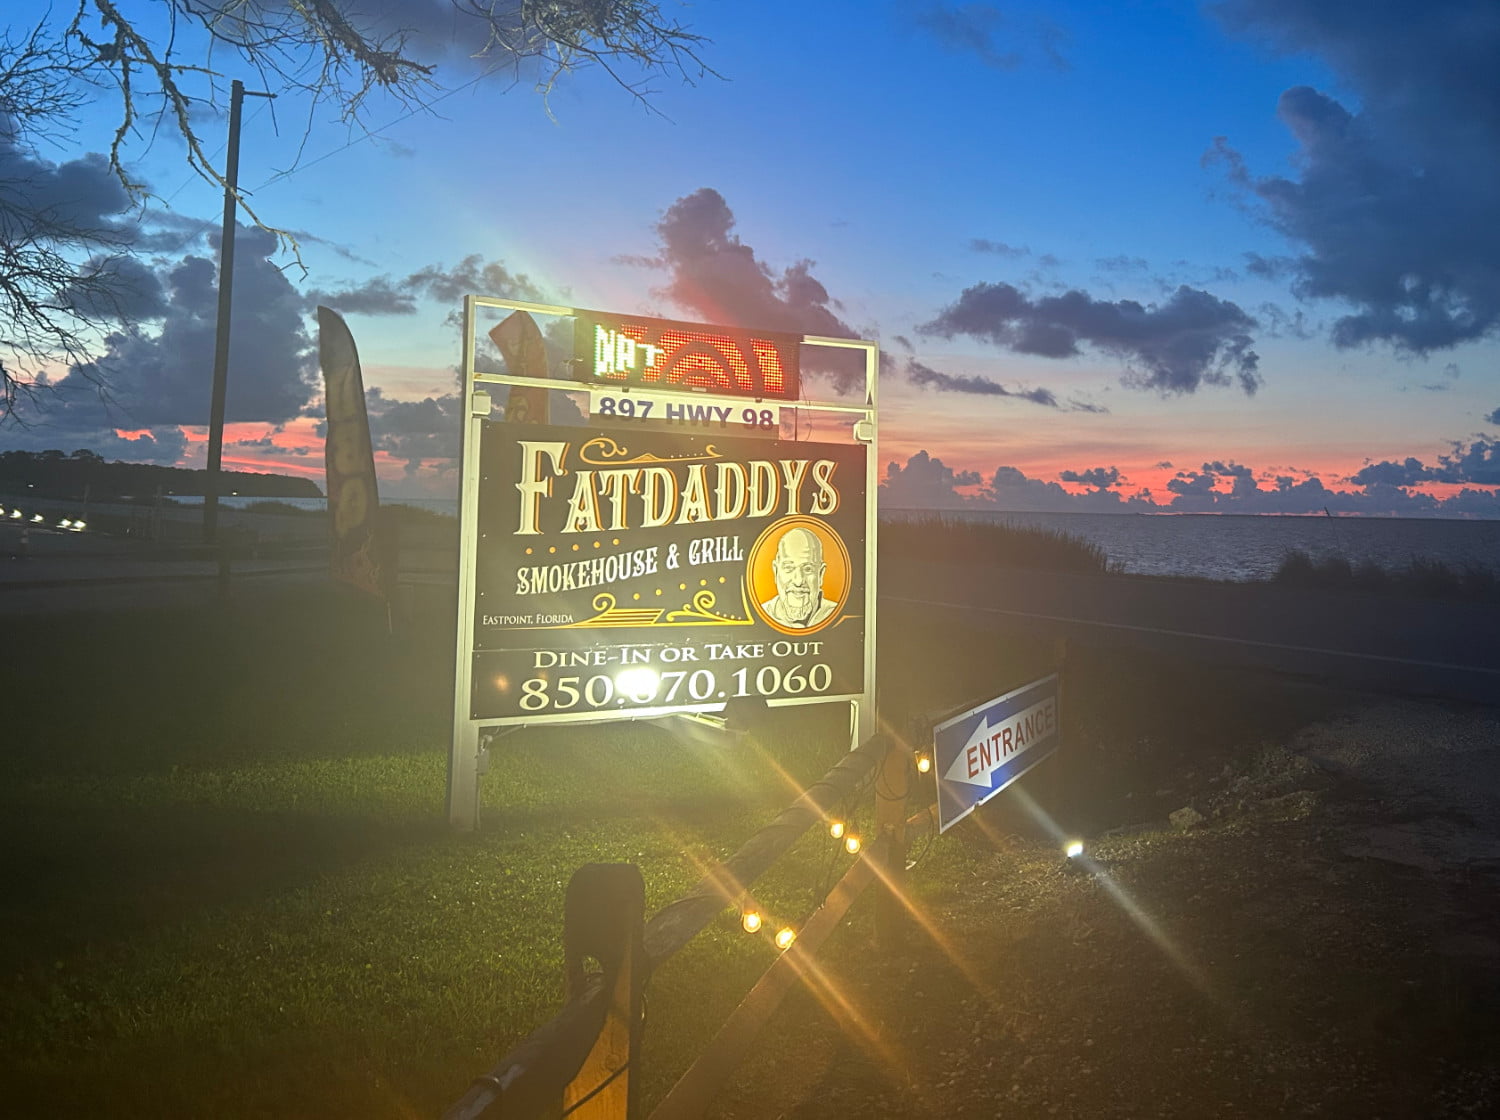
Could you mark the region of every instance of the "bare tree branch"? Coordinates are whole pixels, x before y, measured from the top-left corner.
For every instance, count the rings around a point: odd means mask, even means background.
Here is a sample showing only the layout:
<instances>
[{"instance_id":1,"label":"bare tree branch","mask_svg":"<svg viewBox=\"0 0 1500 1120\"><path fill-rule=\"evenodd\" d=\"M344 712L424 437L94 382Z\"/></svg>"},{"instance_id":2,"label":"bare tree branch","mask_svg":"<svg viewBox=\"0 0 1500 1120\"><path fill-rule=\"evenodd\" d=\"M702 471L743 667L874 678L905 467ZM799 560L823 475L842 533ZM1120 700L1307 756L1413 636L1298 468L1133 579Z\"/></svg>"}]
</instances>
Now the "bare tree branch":
<instances>
[{"instance_id":1,"label":"bare tree branch","mask_svg":"<svg viewBox=\"0 0 1500 1120\"><path fill-rule=\"evenodd\" d=\"M652 78L666 73L690 84L713 72L699 55L706 41L666 15L654 0L446 0L372 0L189 0L74 0L60 15L49 11L29 33L0 32L0 153L7 167L42 168L41 149L73 143L78 111L90 94L109 89L119 109L103 159L124 193L113 215L149 199L149 188L130 171L134 143L168 129L184 142L188 167L221 190L228 186L211 144L199 134L195 116L228 98L231 71L254 72L268 91L306 105L308 130L324 108L354 128L370 131L366 116L378 96L416 113L489 73L535 69L543 98L563 75L594 64L649 108ZM109 222L74 215L29 181L0 170L0 421L12 414L16 399L46 385L46 370L64 367L94 369L87 360L110 331L130 326L120 261L131 245ZM240 191L239 204L250 219L297 252L294 235L266 224ZM440 37L392 21L427 18L448 11ZM443 64L463 55L464 81L447 81Z\"/></svg>"}]
</instances>

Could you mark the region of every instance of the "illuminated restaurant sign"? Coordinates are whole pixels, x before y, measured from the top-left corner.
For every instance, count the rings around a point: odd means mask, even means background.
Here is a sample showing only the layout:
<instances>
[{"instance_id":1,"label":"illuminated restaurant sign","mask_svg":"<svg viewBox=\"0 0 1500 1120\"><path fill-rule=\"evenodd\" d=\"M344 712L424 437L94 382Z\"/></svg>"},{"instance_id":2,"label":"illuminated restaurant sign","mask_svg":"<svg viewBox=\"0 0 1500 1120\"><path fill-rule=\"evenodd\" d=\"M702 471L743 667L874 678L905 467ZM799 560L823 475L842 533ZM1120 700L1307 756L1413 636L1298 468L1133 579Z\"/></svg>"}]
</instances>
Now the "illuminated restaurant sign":
<instances>
[{"instance_id":1,"label":"illuminated restaurant sign","mask_svg":"<svg viewBox=\"0 0 1500 1120\"><path fill-rule=\"evenodd\" d=\"M481 778L499 727L687 717L702 725L744 729L766 709L831 703L849 706L851 747L875 734L877 344L872 342L681 322L473 295L464 300L464 374L467 389L462 461L454 713L447 800L450 824L471 830L479 823ZM820 361L862 358L863 395L823 396L800 380L804 346ZM561 356L547 346L569 326L574 340ZM504 361L488 363L486 332ZM531 316L551 317L545 337Z\"/></svg>"},{"instance_id":2,"label":"illuminated restaurant sign","mask_svg":"<svg viewBox=\"0 0 1500 1120\"><path fill-rule=\"evenodd\" d=\"M627 717L644 710L711 708L741 698L810 701L865 693L867 445L829 444L707 433L484 422L480 432L479 475L493 481L478 493L470 710L472 720L581 715Z\"/></svg>"},{"instance_id":3,"label":"illuminated restaurant sign","mask_svg":"<svg viewBox=\"0 0 1500 1120\"><path fill-rule=\"evenodd\" d=\"M578 310L574 323L574 352L571 368L573 378L599 386L641 388L765 399L796 400L800 394L800 336Z\"/></svg>"}]
</instances>

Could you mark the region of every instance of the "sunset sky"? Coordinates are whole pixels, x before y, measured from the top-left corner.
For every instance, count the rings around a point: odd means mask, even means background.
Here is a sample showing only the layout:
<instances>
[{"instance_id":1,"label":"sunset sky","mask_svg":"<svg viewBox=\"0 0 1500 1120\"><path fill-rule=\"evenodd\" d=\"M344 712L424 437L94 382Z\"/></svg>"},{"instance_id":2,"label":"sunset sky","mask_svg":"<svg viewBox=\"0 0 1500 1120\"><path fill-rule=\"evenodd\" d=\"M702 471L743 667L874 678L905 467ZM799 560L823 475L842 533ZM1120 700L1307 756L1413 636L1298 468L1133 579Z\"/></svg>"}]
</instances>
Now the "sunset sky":
<instances>
[{"instance_id":1,"label":"sunset sky","mask_svg":"<svg viewBox=\"0 0 1500 1120\"><path fill-rule=\"evenodd\" d=\"M648 109L597 69L564 77L544 101L531 76L486 77L447 40L455 24L446 0L364 6L398 10L458 90L424 114L372 102L368 136L318 116L304 144L305 104L247 100L240 178L265 222L300 232L306 274L260 230L239 235L226 465L322 476L314 306L343 310L362 352L385 497L455 495L457 308L465 292L685 319L879 339L883 354L880 458L891 505L980 503L994 508L1500 515L1500 7L1491 0L1265 0L994 4L899 2L662 5L707 40L700 55L715 71L687 85L659 76ZM137 232L142 332L109 343L110 403L58 369L61 396L0 428L0 447L94 449L107 457L202 465L211 363L219 196L189 173L173 140L144 131L132 149L156 199L144 214L125 210L96 159L116 121L102 103L76 148L24 151L0 143L0 169L55 175L59 190L96 191L98 213ZM225 119L206 112L198 126L220 143Z\"/></svg>"}]
</instances>

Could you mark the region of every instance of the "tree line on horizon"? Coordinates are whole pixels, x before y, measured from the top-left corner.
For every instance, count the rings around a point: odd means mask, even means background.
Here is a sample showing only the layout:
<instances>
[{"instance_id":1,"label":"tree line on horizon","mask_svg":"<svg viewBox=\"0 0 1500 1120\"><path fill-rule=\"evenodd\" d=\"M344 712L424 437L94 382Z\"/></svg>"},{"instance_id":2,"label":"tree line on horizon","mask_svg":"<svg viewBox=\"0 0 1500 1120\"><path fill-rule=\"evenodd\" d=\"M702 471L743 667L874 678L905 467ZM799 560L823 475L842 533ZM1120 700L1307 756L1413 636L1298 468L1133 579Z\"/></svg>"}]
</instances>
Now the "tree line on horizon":
<instances>
[{"instance_id":1,"label":"tree line on horizon","mask_svg":"<svg viewBox=\"0 0 1500 1120\"><path fill-rule=\"evenodd\" d=\"M121 497L150 498L157 494L197 496L205 494L206 470L117 461L109 462L89 449L78 449L69 454L54 449L38 452L0 451L0 489L29 492L31 496L70 499L88 497L95 500ZM268 473L221 471L220 492L266 498L320 498L324 494L310 478Z\"/></svg>"}]
</instances>

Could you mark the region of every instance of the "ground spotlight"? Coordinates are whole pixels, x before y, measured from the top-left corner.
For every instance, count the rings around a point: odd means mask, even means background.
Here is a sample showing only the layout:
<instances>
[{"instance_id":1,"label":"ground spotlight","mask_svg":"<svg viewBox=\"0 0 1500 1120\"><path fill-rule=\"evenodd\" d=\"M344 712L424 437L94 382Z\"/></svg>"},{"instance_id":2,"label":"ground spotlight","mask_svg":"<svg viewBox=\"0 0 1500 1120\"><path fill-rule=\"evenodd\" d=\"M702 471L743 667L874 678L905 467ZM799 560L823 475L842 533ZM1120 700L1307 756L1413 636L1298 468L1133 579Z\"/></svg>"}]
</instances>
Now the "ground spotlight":
<instances>
[{"instance_id":1,"label":"ground spotlight","mask_svg":"<svg viewBox=\"0 0 1500 1120\"><path fill-rule=\"evenodd\" d=\"M861 840L859 836L851 833L845 837L844 844L846 851L850 854L855 854L860 851L862 844Z\"/></svg>"},{"instance_id":2,"label":"ground spotlight","mask_svg":"<svg viewBox=\"0 0 1500 1120\"><path fill-rule=\"evenodd\" d=\"M846 825L841 821L836 820L829 823L829 835L835 839L839 839L844 836Z\"/></svg>"},{"instance_id":3,"label":"ground spotlight","mask_svg":"<svg viewBox=\"0 0 1500 1120\"><path fill-rule=\"evenodd\" d=\"M925 754L918 754L916 762L916 767L919 773L924 774L930 772L932 765L931 758Z\"/></svg>"},{"instance_id":4,"label":"ground spotlight","mask_svg":"<svg viewBox=\"0 0 1500 1120\"><path fill-rule=\"evenodd\" d=\"M762 919L759 913L754 910L745 910L741 916L741 925L745 932L754 934L762 928Z\"/></svg>"},{"instance_id":5,"label":"ground spotlight","mask_svg":"<svg viewBox=\"0 0 1500 1120\"><path fill-rule=\"evenodd\" d=\"M776 934L774 940L778 949L785 950L794 942L796 935L795 931L789 927L783 927Z\"/></svg>"},{"instance_id":6,"label":"ground spotlight","mask_svg":"<svg viewBox=\"0 0 1500 1120\"><path fill-rule=\"evenodd\" d=\"M1080 840L1073 840L1068 842L1065 848L1065 854L1069 859L1073 859L1083 854L1084 850L1084 843Z\"/></svg>"}]
</instances>

